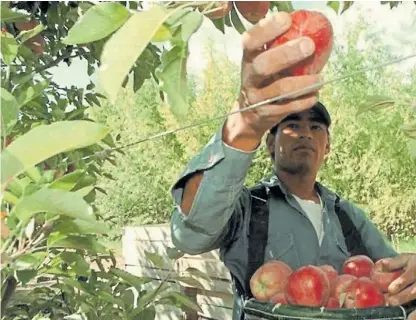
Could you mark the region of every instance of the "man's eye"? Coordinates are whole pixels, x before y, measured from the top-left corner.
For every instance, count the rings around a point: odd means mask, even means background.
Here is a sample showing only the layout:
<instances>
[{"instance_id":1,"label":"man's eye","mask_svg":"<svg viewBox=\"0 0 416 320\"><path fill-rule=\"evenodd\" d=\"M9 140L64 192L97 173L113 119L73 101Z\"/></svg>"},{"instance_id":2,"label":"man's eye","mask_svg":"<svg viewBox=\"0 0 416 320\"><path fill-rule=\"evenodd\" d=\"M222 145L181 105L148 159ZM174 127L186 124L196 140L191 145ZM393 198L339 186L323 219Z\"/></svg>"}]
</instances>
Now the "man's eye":
<instances>
[{"instance_id":1,"label":"man's eye","mask_svg":"<svg viewBox=\"0 0 416 320\"><path fill-rule=\"evenodd\" d=\"M322 130L323 129L322 126L318 125L312 125L311 128L313 130Z\"/></svg>"},{"instance_id":2,"label":"man's eye","mask_svg":"<svg viewBox=\"0 0 416 320\"><path fill-rule=\"evenodd\" d=\"M299 128L299 125L295 123L289 123L287 126L288 128L295 129Z\"/></svg>"}]
</instances>

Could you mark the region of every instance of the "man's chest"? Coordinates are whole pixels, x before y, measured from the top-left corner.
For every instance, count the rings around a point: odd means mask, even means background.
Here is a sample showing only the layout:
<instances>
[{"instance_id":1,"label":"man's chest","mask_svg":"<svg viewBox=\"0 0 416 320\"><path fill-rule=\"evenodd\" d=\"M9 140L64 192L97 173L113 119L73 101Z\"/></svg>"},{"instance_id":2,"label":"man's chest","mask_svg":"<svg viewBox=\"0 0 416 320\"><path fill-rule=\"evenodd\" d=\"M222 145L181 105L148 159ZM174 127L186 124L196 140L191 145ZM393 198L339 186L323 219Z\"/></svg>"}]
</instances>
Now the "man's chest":
<instances>
[{"instance_id":1,"label":"man's chest","mask_svg":"<svg viewBox=\"0 0 416 320\"><path fill-rule=\"evenodd\" d=\"M295 269L307 264L319 265L324 264L330 264L337 268L339 268L348 255L343 237L342 230L337 224L335 213L330 211L328 207L324 205L322 211L322 217L315 215L315 221L295 202L290 203L273 199L269 203L269 217L268 236L265 254L265 260L280 260L285 262ZM320 245L319 238L320 234L317 228L322 227L322 242ZM313 224L321 224L320 227Z\"/></svg>"}]
</instances>

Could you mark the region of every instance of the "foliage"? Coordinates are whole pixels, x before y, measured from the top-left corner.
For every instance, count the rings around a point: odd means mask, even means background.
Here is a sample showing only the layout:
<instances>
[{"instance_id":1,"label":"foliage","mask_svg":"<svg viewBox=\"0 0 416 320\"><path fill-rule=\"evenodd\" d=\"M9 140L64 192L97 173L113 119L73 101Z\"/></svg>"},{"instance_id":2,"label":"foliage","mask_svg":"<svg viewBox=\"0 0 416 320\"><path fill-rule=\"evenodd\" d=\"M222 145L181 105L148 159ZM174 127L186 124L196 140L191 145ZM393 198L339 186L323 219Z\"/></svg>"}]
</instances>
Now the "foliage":
<instances>
[{"instance_id":1,"label":"foliage","mask_svg":"<svg viewBox=\"0 0 416 320\"><path fill-rule=\"evenodd\" d=\"M129 139L138 132L146 133L147 128L166 130L180 123L179 117L189 114L191 104L203 116L209 116L203 98L196 98L186 72L189 38L198 30L204 16L217 10L214 2L161 2L154 4L139 2L36 2L13 1L2 2L1 29L1 145L2 194L1 213L2 232L1 245L1 307L5 319L37 318L72 319L111 317L126 319L141 316L154 319L156 303L183 305L199 308L177 292L169 291L166 285L168 278L156 289L144 290L142 286L148 279L135 277L115 268L105 269L102 261L114 258L100 241L108 232L111 217L97 209L96 191L106 194L119 190L133 191L135 184L120 184L115 188L104 190L96 182L123 171L123 165L114 170L115 158L124 152L115 146L119 138L113 131L128 132ZM138 154L130 156L137 169L126 175L136 174L144 179L139 195L153 193L146 202L132 194L133 208L108 208L123 224L126 220L119 211L132 215L166 218L170 212L167 202L167 186L178 169L209 133L208 128L190 144L185 143L190 138L184 133L165 137L154 143L152 152L143 146L138 149L147 161L141 162ZM144 89L143 96L125 96L140 103L140 110L133 108L127 113L132 115L130 122L120 122L114 131L91 119L89 109L101 106L106 97L105 110L110 111L123 87L137 92ZM65 63L69 66L75 58L87 61L86 74L98 74L101 93L92 81L85 87L60 87L53 79L50 69ZM215 101L216 111L223 112L235 97L228 89L238 83L234 78L232 84L216 89L220 100ZM220 31L226 23L241 32L245 30L234 7L223 19L212 19ZM270 2L270 9L289 11L293 9L290 2ZM105 122L118 114L109 112L103 115ZM341 13L351 6L353 2L343 2ZM339 12L340 5L330 1L330 6ZM162 157L164 161L154 161L155 152ZM91 268L91 263L97 263L98 271ZM144 169L153 174L142 175ZM154 172L163 172L154 179ZM163 104L159 103L157 97L162 97ZM30 288L24 294L21 288ZM35 282L38 288L30 289ZM126 112L124 105L119 111Z\"/></svg>"}]
</instances>

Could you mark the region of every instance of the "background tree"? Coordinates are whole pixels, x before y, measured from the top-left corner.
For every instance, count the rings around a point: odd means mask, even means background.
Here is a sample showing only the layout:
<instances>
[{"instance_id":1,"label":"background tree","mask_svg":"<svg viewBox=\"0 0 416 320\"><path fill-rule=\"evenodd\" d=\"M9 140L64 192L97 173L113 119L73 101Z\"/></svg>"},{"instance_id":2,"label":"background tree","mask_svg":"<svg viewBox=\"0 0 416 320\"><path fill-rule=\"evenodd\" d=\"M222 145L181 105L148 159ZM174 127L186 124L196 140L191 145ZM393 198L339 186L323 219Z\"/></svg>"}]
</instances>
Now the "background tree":
<instances>
[{"instance_id":1,"label":"background tree","mask_svg":"<svg viewBox=\"0 0 416 320\"><path fill-rule=\"evenodd\" d=\"M201 97L193 92L193 81L187 77L185 65L189 54L188 43L191 35L198 31L203 18L208 16L220 31L227 24L242 33L245 28L242 22L243 9L236 2L217 6L217 2L160 2L155 4L139 2L44 2L4 1L1 5L1 148L1 217L2 227L1 250L1 307L6 320L18 317L35 318L45 314L52 319L61 319L69 314L90 319L115 317L125 319L141 316L154 317L156 304L167 303L199 307L162 284L155 290L145 290L143 286L149 280L135 277L116 268L112 253L101 243L110 230L109 222L114 214L119 224L125 224L133 216L143 216L145 223L155 216L161 221L165 221L170 211L167 194L167 186L179 169L208 136L215 125L196 131L201 134L186 145L186 132L160 139L152 145L164 161L150 161L153 154L143 145L139 149L147 159L143 163L130 153L120 161L133 162L137 173L147 168L149 176L142 176L148 190L140 189L150 200L145 208L132 194L132 208L122 207L115 210L98 210L97 194L113 193L114 189L102 189L97 184L103 177L112 178L111 174L127 174L113 165L122 152L120 145L132 140L132 128L146 132L146 127L162 131L182 124L180 118L188 113L192 105L203 118L210 115L204 107L209 99L220 98L213 104L218 111L228 110L226 103L234 99L236 80L228 87L215 87L219 95L212 95L207 85ZM87 61L87 75L98 73L100 92L92 82L85 88L60 86L54 81L50 69L63 63L70 65L75 58ZM133 122L113 120L120 132L99 123L117 115L108 113L96 122L89 115L92 107L106 106L105 110L113 108L121 94L121 99L140 99L140 111L124 100L123 111L140 119L141 124L135 127ZM268 2L270 10L293 11L290 2ZM349 8L353 2L331 2L327 3L340 14ZM142 94L122 96L124 86ZM148 258L157 266L162 263L156 255L149 253ZM414 137L414 125L409 124L404 132ZM251 22L262 17L253 6L258 18L250 17ZM224 75L220 80L225 85L228 78ZM162 174L155 177L149 174L155 171ZM149 186L154 187L152 195L148 194ZM26 287L36 282L39 288ZM171 250L172 258L181 256ZM399 2L389 2L390 6L396 6ZM125 132L125 124L133 126ZM414 92L413 83L407 90ZM125 217L120 211L129 213Z\"/></svg>"}]
</instances>

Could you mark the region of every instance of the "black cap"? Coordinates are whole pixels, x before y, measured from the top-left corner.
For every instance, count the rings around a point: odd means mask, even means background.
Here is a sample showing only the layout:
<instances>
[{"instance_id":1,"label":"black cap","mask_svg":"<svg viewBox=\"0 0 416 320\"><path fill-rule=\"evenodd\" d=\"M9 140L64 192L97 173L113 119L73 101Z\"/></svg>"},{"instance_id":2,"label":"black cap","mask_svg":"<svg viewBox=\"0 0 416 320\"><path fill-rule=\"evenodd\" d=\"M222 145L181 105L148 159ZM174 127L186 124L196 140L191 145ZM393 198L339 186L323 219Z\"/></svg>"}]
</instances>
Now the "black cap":
<instances>
[{"instance_id":1,"label":"black cap","mask_svg":"<svg viewBox=\"0 0 416 320\"><path fill-rule=\"evenodd\" d=\"M321 116L323 123L329 128L331 124L331 118L329 113L327 109L321 102L317 102L314 106L310 108L310 112L312 112L316 113L320 116ZM279 124L280 123L286 120L286 119L291 116L289 115L285 118L284 118L271 129L270 131L273 135L275 133L277 128Z\"/></svg>"}]
</instances>

